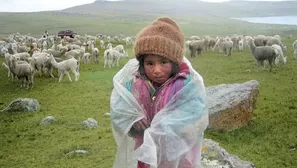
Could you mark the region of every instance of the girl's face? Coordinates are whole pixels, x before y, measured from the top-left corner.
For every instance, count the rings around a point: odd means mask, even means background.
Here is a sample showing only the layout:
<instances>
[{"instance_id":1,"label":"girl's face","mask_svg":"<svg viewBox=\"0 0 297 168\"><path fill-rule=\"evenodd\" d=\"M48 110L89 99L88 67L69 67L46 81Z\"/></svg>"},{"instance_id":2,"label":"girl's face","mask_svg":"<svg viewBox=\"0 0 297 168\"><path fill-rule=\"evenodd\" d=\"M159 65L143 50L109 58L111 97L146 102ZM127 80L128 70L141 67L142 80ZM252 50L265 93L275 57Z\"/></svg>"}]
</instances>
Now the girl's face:
<instances>
[{"instance_id":1,"label":"girl's face","mask_svg":"<svg viewBox=\"0 0 297 168\"><path fill-rule=\"evenodd\" d=\"M171 61L163 57L156 55L148 54L144 59L144 69L146 74L149 79L156 83L161 84L162 84L170 78L172 71L172 65Z\"/></svg>"}]
</instances>

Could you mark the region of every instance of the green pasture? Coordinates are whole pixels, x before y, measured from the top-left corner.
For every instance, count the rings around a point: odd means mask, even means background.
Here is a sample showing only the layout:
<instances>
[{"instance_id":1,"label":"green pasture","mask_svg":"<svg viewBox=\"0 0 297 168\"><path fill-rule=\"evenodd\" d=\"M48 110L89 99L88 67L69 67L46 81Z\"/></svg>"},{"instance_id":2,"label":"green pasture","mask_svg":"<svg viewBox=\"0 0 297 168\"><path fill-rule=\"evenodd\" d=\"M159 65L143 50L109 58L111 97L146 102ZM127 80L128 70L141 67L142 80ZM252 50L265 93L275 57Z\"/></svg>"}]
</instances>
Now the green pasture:
<instances>
[{"instance_id":1,"label":"green pasture","mask_svg":"<svg viewBox=\"0 0 297 168\"><path fill-rule=\"evenodd\" d=\"M116 147L110 126L110 118L103 113L109 112L109 101L112 88L112 78L128 60L133 57L133 51L131 46L126 46L130 57L120 60L120 68L103 68L103 50L100 50L99 64L81 64L79 81L70 83L66 77L58 84L58 78L50 78L46 76L41 76L37 73L35 77L35 88L27 90L19 87L19 81L13 81L7 77L7 70L0 66L0 109L6 107L11 101L20 97L37 99L41 106L40 112L32 113L0 113L0 168L90 168L94 167L105 168L111 168L113 163ZM289 47L285 54L288 58L288 64L274 67L271 73L267 70L257 71L257 64L248 48L242 52L234 51L231 57L227 57L217 52L207 52L194 58L187 56L193 66L203 77L206 86L233 83L240 83L255 79L260 82L260 90L253 118L249 125L229 132L206 131L205 137L215 140L230 153L237 155L242 159L252 162L259 168L295 168L297 164L297 83L296 77L297 67L297 60L293 59L292 43L297 38L290 38L284 35L283 42ZM46 28L50 32L66 28L63 20L56 17L49 25L33 26L29 29L30 23L23 22L24 27L14 27L12 22L8 21L11 25L0 22L2 34L6 35L18 31L22 33L42 34ZM107 31L106 34L114 34L124 26L123 33L133 34L149 22L145 21L129 26L128 21L123 25L111 22L112 26L119 25L116 30L106 28L102 29L96 29L100 22L89 25L86 18L86 26L77 26L75 21L68 25L81 34ZM96 129L85 129L82 123L88 118L95 118L99 123ZM76 149L84 149L89 151L89 155L66 157L67 153ZM53 125L39 125L40 121L47 116L53 116L58 120ZM181 24L187 36L197 34L192 27ZM282 34L283 30L275 31L270 34ZM37 22L44 23L41 16ZM4 61L4 57L0 57L0 64ZM259 33L258 29L251 30ZM225 27L222 31L229 29ZM78 31L85 30L85 32Z\"/></svg>"}]
</instances>

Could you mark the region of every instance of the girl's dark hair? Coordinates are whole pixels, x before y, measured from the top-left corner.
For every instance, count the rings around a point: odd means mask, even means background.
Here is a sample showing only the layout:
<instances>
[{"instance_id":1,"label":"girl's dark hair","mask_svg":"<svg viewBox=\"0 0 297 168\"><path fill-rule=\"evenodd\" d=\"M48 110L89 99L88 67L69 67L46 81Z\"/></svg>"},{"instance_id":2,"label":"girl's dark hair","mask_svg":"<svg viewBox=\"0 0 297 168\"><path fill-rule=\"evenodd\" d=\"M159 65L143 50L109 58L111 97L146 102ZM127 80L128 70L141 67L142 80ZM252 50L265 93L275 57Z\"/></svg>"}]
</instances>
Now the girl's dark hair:
<instances>
[{"instance_id":1,"label":"girl's dark hair","mask_svg":"<svg viewBox=\"0 0 297 168\"><path fill-rule=\"evenodd\" d=\"M138 72L139 72L141 76L146 76L144 68L144 60L146 56L147 55L143 55L143 56L138 57L139 65ZM179 66L176 62L171 62L173 61L169 60L172 65L172 71L170 77L173 77L174 76L180 71Z\"/></svg>"}]
</instances>

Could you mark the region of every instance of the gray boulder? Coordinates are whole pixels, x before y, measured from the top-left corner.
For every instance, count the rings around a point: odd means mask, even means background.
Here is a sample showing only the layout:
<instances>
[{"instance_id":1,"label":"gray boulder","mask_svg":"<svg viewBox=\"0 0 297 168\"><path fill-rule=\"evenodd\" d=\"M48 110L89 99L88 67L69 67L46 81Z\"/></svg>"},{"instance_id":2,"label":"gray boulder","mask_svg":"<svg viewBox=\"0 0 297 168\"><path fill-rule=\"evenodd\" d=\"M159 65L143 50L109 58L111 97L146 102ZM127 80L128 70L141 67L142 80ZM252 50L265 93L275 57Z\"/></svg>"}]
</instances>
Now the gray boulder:
<instances>
[{"instance_id":1,"label":"gray boulder","mask_svg":"<svg viewBox=\"0 0 297 168\"><path fill-rule=\"evenodd\" d=\"M38 101L37 99L25 98L19 98L13 101L6 107L2 110L0 112L36 112L40 110L40 106Z\"/></svg>"},{"instance_id":2,"label":"gray boulder","mask_svg":"<svg viewBox=\"0 0 297 168\"><path fill-rule=\"evenodd\" d=\"M256 99L259 92L259 84L257 80L252 80L244 83L226 84L219 84L221 85L207 87L206 90L208 104L207 104L209 112L209 124L208 128L216 130L230 130L238 128L247 125L252 118L253 111L255 107Z\"/></svg>"},{"instance_id":3,"label":"gray boulder","mask_svg":"<svg viewBox=\"0 0 297 168\"><path fill-rule=\"evenodd\" d=\"M242 160L237 156L230 154L216 142L210 139L204 139L203 143L202 156L202 163L204 168L253 168L257 167L252 163L247 161Z\"/></svg>"}]
</instances>

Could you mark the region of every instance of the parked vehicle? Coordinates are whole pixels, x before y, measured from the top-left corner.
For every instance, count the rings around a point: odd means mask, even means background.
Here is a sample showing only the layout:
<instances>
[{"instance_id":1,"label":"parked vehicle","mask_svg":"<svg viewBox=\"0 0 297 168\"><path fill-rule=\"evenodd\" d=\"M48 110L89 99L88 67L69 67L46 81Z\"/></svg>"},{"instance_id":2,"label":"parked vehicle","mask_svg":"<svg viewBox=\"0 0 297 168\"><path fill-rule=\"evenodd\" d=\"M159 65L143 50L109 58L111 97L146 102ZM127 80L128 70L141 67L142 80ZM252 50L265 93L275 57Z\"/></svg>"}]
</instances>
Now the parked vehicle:
<instances>
[{"instance_id":1,"label":"parked vehicle","mask_svg":"<svg viewBox=\"0 0 297 168\"><path fill-rule=\"evenodd\" d=\"M64 38L64 36L68 36L72 38L74 38L76 34L76 33L71 30L62 30L64 31L60 31L58 34L58 37Z\"/></svg>"}]
</instances>

